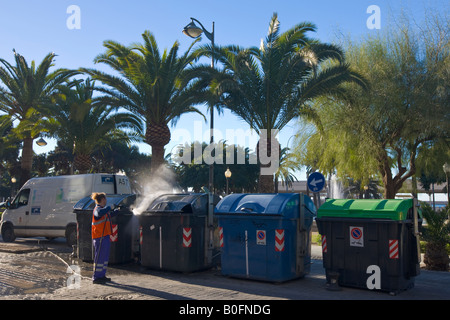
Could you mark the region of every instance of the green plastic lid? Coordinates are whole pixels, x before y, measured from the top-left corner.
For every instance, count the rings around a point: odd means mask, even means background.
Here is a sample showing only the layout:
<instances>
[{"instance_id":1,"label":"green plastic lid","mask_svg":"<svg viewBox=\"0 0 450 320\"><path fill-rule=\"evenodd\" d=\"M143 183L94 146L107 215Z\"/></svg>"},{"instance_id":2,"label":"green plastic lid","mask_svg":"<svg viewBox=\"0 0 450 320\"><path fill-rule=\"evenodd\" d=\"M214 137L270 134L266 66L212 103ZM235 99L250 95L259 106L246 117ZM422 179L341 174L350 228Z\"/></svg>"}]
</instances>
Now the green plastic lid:
<instances>
[{"instance_id":1,"label":"green plastic lid","mask_svg":"<svg viewBox=\"0 0 450 320\"><path fill-rule=\"evenodd\" d=\"M398 199L378 200L366 199L362 200L346 199L328 199L317 211L317 218L326 217L360 218L400 220L406 220L407 218L408 211L413 205L412 199Z\"/></svg>"}]
</instances>

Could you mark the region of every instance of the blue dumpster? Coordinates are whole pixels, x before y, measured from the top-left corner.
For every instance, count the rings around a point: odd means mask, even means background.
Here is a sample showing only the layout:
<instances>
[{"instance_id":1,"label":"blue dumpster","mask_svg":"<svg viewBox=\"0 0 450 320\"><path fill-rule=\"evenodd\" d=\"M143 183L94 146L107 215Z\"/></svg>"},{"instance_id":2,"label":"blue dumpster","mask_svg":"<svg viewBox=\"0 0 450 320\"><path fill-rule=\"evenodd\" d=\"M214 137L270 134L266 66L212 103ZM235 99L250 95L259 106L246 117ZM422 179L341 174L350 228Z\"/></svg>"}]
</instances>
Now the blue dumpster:
<instances>
[{"instance_id":1,"label":"blue dumpster","mask_svg":"<svg viewBox=\"0 0 450 320\"><path fill-rule=\"evenodd\" d=\"M280 194L233 194L226 197L217 204L215 214L218 219L221 254L221 269L222 275L274 282L282 282L301 277L309 273L311 260L311 226L316 209L310 198L303 194L284 193Z\"/></svg>"}]
</instances>

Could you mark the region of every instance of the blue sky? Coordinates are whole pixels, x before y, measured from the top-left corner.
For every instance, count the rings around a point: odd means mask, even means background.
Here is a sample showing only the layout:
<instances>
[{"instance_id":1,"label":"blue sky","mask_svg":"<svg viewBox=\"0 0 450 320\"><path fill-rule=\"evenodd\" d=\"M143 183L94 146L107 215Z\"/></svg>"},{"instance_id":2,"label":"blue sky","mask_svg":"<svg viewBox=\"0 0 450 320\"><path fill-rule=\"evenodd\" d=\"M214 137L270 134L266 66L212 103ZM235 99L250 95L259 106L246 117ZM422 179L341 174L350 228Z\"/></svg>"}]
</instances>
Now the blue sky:
<instances>
[{"instance_id":1,"label":"blue sky","mask_svg":"<svg viewBox=\"0 0 450 320\"><path fill-rule=\"evenodd\" d=\"M150 30L156 37L161 50L171 46L177 39L180 43L182 53L188 48L192 40L180 32L190 21L189 17L196 17L209 31L214 20L216 43L221 45L236 44L243 46L258 46L261 39L266 36L269 22L273 12L277 12L283 31L302 21L314 22L318 28L315 37L324 42L334 42L337 32L347 35L354 39L370 34L375 34L387 27L389 17L398 15L402 10L420 20L423 16L425 8L430 8L434 11L448 10L448 1L440 0L401 1L371 0L319 0L313 1L295 0L265 1L235 0L221 1L215 0L165 1L159 0L137 1L98 0L92 1L68 0L0 0L0 57L13 62L13 47L30 62L35 59L39 63L45 55L52 51L57 54L56 67L74 68L85 67L93 67L106 71L112 71L101 65L94 65L93 58L104 51L102 44L104 40L113 40L126 44L141 41L141 35L144 30ZM223 115L215 115L216 128L222 132L228 129L248 129L248 125L226 110ZM366 22L371 14L366 12L369 5L377 5L381 11L381 29L367 29ZM69 5L77 5L80 9L81 29L67 29L66 22L70 15L66 12ZM204 123L199 115L184 115L177 124L176 128L185 129L193 133L193 122L202 120L203 132L209 128L209 123ZM291 122L279 135L282 146L293 141L289 138L300 128L296 122ZM33 146L36 153L48 152L54 148L56 142L50 139L47 147ZM150 146L139 144L140 150L147 153L151 152ZM165 148L169 151L181 141L173 141ZM200 110L209 118L205 107L199 106ZM202 43L207 43L207 38L203 37ZM301 172L298 178L304 178Z\"/></svg>"}]
</instances>

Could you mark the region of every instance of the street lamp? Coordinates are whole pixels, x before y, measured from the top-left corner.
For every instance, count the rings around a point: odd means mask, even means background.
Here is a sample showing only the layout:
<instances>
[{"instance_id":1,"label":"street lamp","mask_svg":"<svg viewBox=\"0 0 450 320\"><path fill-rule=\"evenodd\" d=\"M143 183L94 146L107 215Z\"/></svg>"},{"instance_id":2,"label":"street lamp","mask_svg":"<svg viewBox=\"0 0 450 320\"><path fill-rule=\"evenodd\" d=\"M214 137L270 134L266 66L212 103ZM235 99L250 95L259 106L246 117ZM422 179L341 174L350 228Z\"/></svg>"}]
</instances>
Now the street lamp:
<instances>
[{"instance_id":1,"label":"street lamp","mask_svg":"<svg viewBox=\"0 0 450 320\"><path fill-rule=\"evenodd\" d=\"M214 46L214 23L213 21L212 27L212 31L211 33L207 31L201 23L201 22L196 19L191 17L190 19L192 20L189 24L185 26L182 32L186 35L192 38L197 38L203 33L205 33L206 37L212 42L213 48ZM194 23L196 22L201 26L199 27Z\"/></svg>"},{"instance_id":2,"label":"street lamp","mask_svg":"<svg viewBox=\"0 0 450 320\"><path fill-rule=\"evenodd\" d=\"M443 169L446 175L447 193L447 197L448 205L450 204L450 200L449 183L450 167L450 163L449 165L447 162L443 165ZM450 213L448 214L450 215ZM450 220L450 216L449 217Z\"/></svg>"},{"instance_id":3,"label":"street lamp","mask_svg":"<svg viewBox=\"0 0 450 320\"><path fill-rule=\"evenodd\" d=\"M212 26L212 32L208 32L201 23L201 22L196 19L191 17L191 22L187 25L186 25L182 31L184 34L192 38L197 38L203 33L211 42L211 68L214 68L214 37L215 33L214 31L215 25L213 21ZM214 225L213 224L213 218L214 206L213 202L214 182L214 163L209 164L209 194L208 221L210 226ZM212 145L214 142L214 105L209 105L210 113L210 144ZM200 26L200 27L196 25L196 21Z\"/></svg>"},{"instance_id":4,"label":"street lamp","mask_svg":"<svg viewBox=\"0 0 450 320\"><path fill-rule=\"evenodd\" d=\"M232 173L229 169L228 167L227 169L224 174L225 174L226 180L226 193L228 196L229 190L228 185L229 187L228 181L232 174Z\"/></svg>"},{"instance_id":5,"label":"street lamp","mask_svg":"<svg viewBox=\"0 0 450 320\"><path fill-rule=\"evenodd\" d=\"M41 137L40 139L36 141L36 143L37 145L42 147L47 145L47 142Z\"/></svg>"},{"instance_id":6,"label":"street lamp","mask_svg":"<svg viewBox=\"0 0 450 320\"><path fill-rule=\"evenodd\" d=\"M212 260L212 256L214 235L213 227L214 201L214 161L209 165L208 208L208 215L209 237L209 241L207 253L207 260L209 264ZM214 68L214 36L215 34L214 29L215 25L213 21L212 26L212 32L208 32L201 23L201 22L196 19L191 17L191 22L187 25L186 25L182 31L184 34L192 38L198 38L203 32L211 42L211 68ZM210 113L210 145L212 146L214 142L214 105L211 104L209 107ZM199 28L195 23L196 21L200 26Z\"/></svg>"},{"instance_id":7,"label":"street lamp","mask_svg":"<svg viewBox=\"0 0 450 320\"><path fill-rule=\"evenodd\" d=\"M17 181L18 180L14 177L12 177L11 180L12 185L11 188L11 198L13 198L15 194L15 185Z\"/></svg>"}]
</instances>

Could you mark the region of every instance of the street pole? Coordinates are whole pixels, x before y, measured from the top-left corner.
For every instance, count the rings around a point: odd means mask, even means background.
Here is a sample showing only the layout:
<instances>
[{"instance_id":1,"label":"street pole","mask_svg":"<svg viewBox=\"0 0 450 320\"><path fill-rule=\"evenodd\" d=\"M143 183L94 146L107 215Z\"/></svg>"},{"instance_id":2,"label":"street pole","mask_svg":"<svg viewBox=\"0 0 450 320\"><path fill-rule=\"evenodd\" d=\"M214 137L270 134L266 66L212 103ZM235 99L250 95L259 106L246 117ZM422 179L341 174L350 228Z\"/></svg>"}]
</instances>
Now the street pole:
<instances>
[{"instance_id":1,"label":"street pole","mask_svg":"<svg viewBox=\"0 0 450 320\"><path fill-rule=\"evenodd\" d=\"M212 262L213 239L214 233L214 222L213 218L214 208L214 161L209 166L208 200L208 215L205 223L209 229L209 235L208 248L205 247L206 254L205 257L208 263ZM191 17L191 22L183 29L183 33L192 38L198 38L203 32L211 42L212 46L211 47L211 68L214 68L214 53L215 47L214 43L215 29L215 22L212 23L212 32L208 32L201 23L201 22L196 19ZM214 140L214 105L210 103L209 107L210 111L210 146L212 147ZM201 28L195 25L195 21L199 24Z\"/></svg>"},{"instance_id":2,"label":"street pole","mask_svg":"<svg viewBox=\"0 0 450 320\"><path fill-rule=\"evenodd\" d=\"M211 228L213 225L213 221L214 205L213 201L214 187L214 161L209 166L209 198L208 219L208 223ZM212 148L214 141L214 105L210 105L210 144ZM211 40L212 47L211 58L211 68L214 69L214 51L215 47L214 40L215 23L213 21L212 25Z\"/></svg>"}]
</instances>

